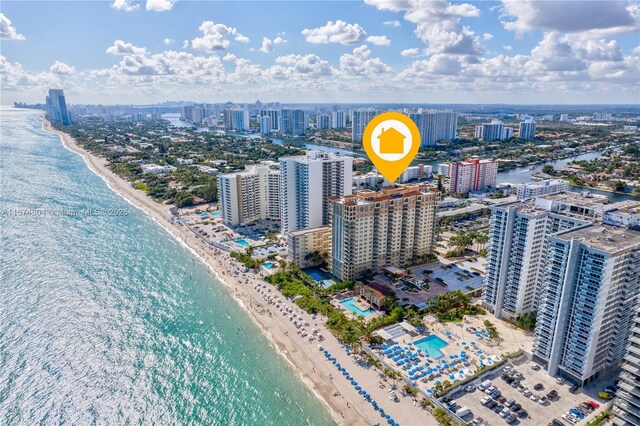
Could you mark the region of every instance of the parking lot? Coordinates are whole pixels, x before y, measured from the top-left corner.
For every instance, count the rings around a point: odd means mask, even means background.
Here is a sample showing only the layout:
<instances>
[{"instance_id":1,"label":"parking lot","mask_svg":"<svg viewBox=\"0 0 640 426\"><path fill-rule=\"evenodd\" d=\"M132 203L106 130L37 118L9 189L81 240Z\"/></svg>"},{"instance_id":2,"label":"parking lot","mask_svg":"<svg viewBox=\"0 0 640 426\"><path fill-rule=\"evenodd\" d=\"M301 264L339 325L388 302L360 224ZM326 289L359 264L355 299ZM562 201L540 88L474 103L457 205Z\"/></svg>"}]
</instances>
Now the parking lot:
<instances>
[{"instance_id":1,"label":"parking lot","mask_svg":"<svg viewBox=\"0 0 640 426\"><path fill-rule=\"evenodd\" d=\"M595 407L605 405L604 401L594 395L596 389L604 384L593 384L587 388L588 395L580 388L575 394L570 392L571 383L559 383L557 379L549 375L542 369L534 372L533 363L528 362L523 358L519 362L509 363L493 371L481 379L476 379L473 383L476 387L486 380L490 380L493 387L501 393L498 397L495 393L493 398L478 388L470 392L463 390L447 395L456 406L468 408L471 412L462 419L475 424L496 425L504 425L508 423L513 425L534 426L550 424L553 419L561 420L567 426L577 423L578 416L588 415L593 412ZM566 419L562 417L568 410L573 410L576 414L576 418ZM546 400L546 396L554 389L558 394L550 400ZM593 407L579 405L587 401L592 401L597 404ZM510 381L515 378L518 383L515 387L504 379L503 374ZM507 408L513 401L519 405ZM481 402L484 398L486 405ZM447 398L441 401L448 402ZM541 403L539 398L544 398Z\"/></svg>"}]
</instances>

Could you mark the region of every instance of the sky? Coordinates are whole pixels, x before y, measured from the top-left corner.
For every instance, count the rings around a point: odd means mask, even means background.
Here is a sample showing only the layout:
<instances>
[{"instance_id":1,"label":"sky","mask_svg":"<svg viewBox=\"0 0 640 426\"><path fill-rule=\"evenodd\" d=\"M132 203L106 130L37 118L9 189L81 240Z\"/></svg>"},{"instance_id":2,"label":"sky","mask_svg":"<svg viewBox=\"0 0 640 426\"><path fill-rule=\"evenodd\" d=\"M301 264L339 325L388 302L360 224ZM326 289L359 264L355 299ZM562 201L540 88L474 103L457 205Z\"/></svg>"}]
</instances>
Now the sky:
<instances>
[{"instance_id":1,"label":"sky","mask_svg":"<svg viewBox=\"0 0 640 426\"><path fill-rule=\"evenodd\" d=\"M0 60L1 104L17 101L43 102L47 88L64 88L68 103L143 104L180 100L202 102L289 102L587 104L640 104L640 1L556 1L512 0L469 2L460 1L376 0L352 1L187 1L183 0L39 1L2 1L0 16Z\"/></svg>"}]
</instances>

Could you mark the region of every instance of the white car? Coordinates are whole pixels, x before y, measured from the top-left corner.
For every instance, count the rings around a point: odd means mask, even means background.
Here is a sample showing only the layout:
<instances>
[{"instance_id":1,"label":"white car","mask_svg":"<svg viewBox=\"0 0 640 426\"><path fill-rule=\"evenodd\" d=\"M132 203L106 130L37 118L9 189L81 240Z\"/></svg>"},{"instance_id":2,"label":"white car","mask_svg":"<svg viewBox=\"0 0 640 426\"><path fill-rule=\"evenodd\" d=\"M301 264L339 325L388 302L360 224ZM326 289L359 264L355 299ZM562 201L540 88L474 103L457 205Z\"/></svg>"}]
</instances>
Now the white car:
<instances>
[{"instance_id":1,"label":"white car","mask_svg":"<svg viewBox=\"0 0 640 426\"><path fill-rule=\"evenodd\" d=\"M499 414L502 418L506 417L507 414L509 414L509 409L505 407L502 411L501 410Z\"/></svg>"},{"instance_id":2,"label":"white car","mask_svg":"<svg viewBox=\"0 0 640 426\"><path fill-rule=\"evenodd\" d=\"M488 394L489 395L494 392L497 388L495 386L491 386L483 391L485 392L484 393Z\"/></svg>"},{"instance_id":3,"label":"white car","mask_svg":"<svg viewBox=\"0 0 640 426\"><path fill-rule=\"evenodd\" d=\"M539 395L537 394L533 394L530 396L530 400L535 401L533 402L537 402L539 398Z\"/></svg>"},{"instance_id":4,"label":"white car","mask_svg":"<svg viewBox=\"0 0 640 426\"><path fill-rule=\"evenodd\" d=\"M522 392L524 396L529 397L532 395L531 391L530 391L527 389L526 389Z\"/></svg>"},{"instance_id":5,"label":"white car","mask_svg":"<svg viewBox=\"0 0 640 426\"><path fill-rule=\"evenodd\" d=\"M541 369L540 365L533 363L535 364L531 364L531 368L535 371L539 371Z\"/></svg>"},{"instance_id":6,"label":"white car","mask_svg":"<svg viewBox=\"0 0 640 426\"><path fill-rule=\"evenodd\" d=\"M556 380L558 383L562 383L566 380L562 377L557 377Z\"/></svg>"}]
</instances>

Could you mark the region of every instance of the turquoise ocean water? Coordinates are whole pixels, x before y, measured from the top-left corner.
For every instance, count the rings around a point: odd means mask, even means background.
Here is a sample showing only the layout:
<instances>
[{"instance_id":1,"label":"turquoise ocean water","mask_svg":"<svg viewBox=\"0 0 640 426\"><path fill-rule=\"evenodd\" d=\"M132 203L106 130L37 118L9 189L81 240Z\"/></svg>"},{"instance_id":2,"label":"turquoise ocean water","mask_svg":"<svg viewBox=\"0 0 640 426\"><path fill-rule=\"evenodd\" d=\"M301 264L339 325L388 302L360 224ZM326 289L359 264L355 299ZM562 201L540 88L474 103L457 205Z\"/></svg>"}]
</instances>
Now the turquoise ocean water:
<instances>
[{"instance_id":1,"label":"turquoise ocean water","mask_svg":"<svg viewBox=\"0 0 640 426\"><path fill-rule=\"evenodd\" d=\"M1 114L0 162L0 424L80 424L332 425L328 412L300 380L224 288L194 256L151 219L118 196L74 154L63 147L57 135L45 132L37 120L39 112L4 109Z\"/></svg>"}]
</instances>

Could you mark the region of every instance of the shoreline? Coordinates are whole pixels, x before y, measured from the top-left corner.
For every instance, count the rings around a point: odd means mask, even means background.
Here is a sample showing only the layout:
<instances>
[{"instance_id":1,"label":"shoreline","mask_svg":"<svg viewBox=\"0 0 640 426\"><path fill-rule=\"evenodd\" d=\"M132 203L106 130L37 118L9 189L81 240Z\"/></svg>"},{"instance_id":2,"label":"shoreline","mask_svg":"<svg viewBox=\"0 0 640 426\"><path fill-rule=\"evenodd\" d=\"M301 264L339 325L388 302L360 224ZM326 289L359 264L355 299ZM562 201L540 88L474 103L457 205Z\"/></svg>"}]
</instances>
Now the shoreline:
<instances>
[{"instance_id":1,"label":"shoreline","mask_svg":"<svg viewBox=\"0 0 640 426\"><path fill-rule=\"evenodd\" d=\"M170 206L158 204L144 193L134 188L130 182L112 172L107 165L107 160L92 154L80 147L70 135L55 129L43 117L39 117L43 130L57 134L65 148L81 156L91 171L102 178L110 188L135 207L140 209L210 268L211 274L221 282L240 306L244 309L277 351L291 366L295 373L326 408L336 423L347 425L362 425L379 423L381 419L371 407L337 371L333 371L318 347L318 342L311 343L296 334L297 330L288 319L267 302L264 295L254 288L258 283L271 288L258 274L242 274L234 276L232 271L239 265L228 253L214 250L186 228L168 222ZM316 322L315 327L319 328L325 339L322 343L323 347L331 352L362 384L367 386L369 393L382 403L386 411L401 424L423 424L427 421L435 421L428 412L413 404L409 398L401 397L401 403L392 403L386 398L387 391L378 387L381 378L374 369L361 366L356 360L346 354L342 345L325 326L323 320L313 320L308 314L286 299L276 290L269 294L285 300L284 304L292 308L311 322Z\"/></svg>"}]
</instances>

